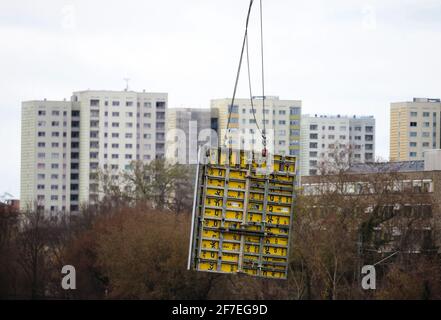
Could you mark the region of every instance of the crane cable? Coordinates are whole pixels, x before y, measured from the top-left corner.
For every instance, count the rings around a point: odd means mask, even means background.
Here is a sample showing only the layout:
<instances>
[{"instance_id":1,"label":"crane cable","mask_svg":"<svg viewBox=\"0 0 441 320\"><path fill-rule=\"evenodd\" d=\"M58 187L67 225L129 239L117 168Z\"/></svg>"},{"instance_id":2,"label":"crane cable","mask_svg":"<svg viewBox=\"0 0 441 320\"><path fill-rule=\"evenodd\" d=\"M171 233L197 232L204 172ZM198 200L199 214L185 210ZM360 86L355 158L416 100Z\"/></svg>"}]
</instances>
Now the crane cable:
<instances>
[{"instance_id":1,"label":"crane cable","mask_svg":"<svg viewBox=\"0 0 441 320\"><path fill-rule=\"evenodd\" d=\"M240 74L243 58L245 47L247 42L248 32L248 28L251 11L254 0L250 0L250 2L246 21L245 30L241 52L238 69L237 72L236 77L231 104L228 109L228 114L227 129L226 131L224 144L226 145L228 137L229 129L231 121L231 118L232 110L234 106L235 98L237 90Z\"/></svg>"},{"instance_id":2,"label":"crane cable","mask_svg":"<svg viewBox=\"0 0 441 320\"><path fill-rule=\"evenodd\" d=\"M224 144L226 147L231 121L231 117L234 106L240 74L245 48L246 50L246 54L248 74L248 82L249 86L250 100L253 116L256 126L258 130L262 136L264 149L263 151L264 157L266 154L266 145L265 102L265 93L264 76L263 33L263 23L262 4L262 0L260 0L260 18L261 44L262 66L262 76L263 110L263 132L259 126L255 114L255 110L253 100L251 81L250 64L249 52L248 37L248 29L251 11L254 0L250 0L247 16L243 41L239 63L236 78L231 105L229 107L228 113L227 130L225 135Z\"/></svg>"},{"instance_id":3,"label":"crane cable","mask_svg":"<svg viewBox=\"0 0 441 320\"><path fill-rule=\"evenodd\" d=\"M265 104L265 98L266 100L265 91L265 84L264 63L264 48L263 27L263 15L262 0L260 0L260 18L261 46L261 61L262 83L262 95L263 103L262 101L263 107L263 131L262 135L263 141L263 154L265 157L267 152L266 147L267 142L266 133Z\"/></svg>"}]
</instances>

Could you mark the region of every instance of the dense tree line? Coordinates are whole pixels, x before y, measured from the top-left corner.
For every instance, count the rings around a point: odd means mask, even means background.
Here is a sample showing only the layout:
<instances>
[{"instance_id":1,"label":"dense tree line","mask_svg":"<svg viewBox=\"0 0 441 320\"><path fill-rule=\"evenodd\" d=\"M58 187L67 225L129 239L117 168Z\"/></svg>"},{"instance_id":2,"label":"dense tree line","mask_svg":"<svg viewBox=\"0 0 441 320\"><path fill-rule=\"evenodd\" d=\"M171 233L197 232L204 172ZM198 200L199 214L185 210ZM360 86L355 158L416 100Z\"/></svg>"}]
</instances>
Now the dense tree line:
<instances>
[{"instance_id":1,"label":"dense tree line","mask_svg":"<svg viewBox=\"0 0 441 320\"><path fill-rule=\"evenodd\" d=\"M400 210L386 216L383 211L387 204L424 201L413 194L399 195L388 192L388 185L396 177L392 175L370 181L378 191L375 196L351 198L343 191L349 178L345 171L338 172L332 180L323 175L323 187L313 196L299 192L296 206L288 280L265 280L242 275L221 275L186 271L191 215L189 206L176 204L174 197L191 200L192 190L189 170L180 170L158 162L152 166L135 168L125 179L134 183L127 188L113 188L99 205L84 207L79 215L48 217L39 212L15 212L7 207L0 207L0 299L26 298L44 299L288 299L441 299L441 285L440 262L434 238L414 239L415 231L429 222L420 217L416 218L400 216ZM377 267L377 290L363 291L360 285L360 267L365 264L372 264L386 257L381 250L391 244L397 254ZM61 288L61 270L63 265L72 265L76 268L77 290L66 291ZM385 231L403 224L399 240L390 238ZM406 254L417 240L423 249L417 254ZM178 190L173 184L172 180L182 183Z\"/></svg>"}]
</instances>

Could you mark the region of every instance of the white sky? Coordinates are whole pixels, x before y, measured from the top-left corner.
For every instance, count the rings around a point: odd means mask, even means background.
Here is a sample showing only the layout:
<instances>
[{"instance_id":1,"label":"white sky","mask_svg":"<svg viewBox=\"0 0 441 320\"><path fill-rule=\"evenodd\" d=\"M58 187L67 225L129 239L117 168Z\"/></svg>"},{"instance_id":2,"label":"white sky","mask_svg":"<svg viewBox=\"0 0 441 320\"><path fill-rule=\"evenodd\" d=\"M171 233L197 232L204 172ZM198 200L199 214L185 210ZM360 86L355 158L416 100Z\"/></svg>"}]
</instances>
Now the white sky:
<instances>
[{"instance_id":1,"label":"white sky","mask_svg":"<svg viewBox=\"0 0 441 320\"><path fill-rule=\"evenodd\" d=\"M0 3L0 137L3 151L0 157L0 194L7 191L19 197L20 165L20 117L21 101L33 99L56 99L69 98L72 91L88 89L123 89L125 85L123 78L130 77L130 89L168 92L170 107L209 107L209 99L231 97L248 0L95 0L91 1L27 0L4 1ZM266 93L286 99L302 99L305 113L374 115L377 120L377 156L388 158L389 102L410 100L413 96L441 98L441 0L270 0L264 0L264 8L266 51ZM251 22L250 34L254 89L260 88L257 4ZM246 77L242 77L238 97L247 97Z\"/></svg>"}]
</instances>

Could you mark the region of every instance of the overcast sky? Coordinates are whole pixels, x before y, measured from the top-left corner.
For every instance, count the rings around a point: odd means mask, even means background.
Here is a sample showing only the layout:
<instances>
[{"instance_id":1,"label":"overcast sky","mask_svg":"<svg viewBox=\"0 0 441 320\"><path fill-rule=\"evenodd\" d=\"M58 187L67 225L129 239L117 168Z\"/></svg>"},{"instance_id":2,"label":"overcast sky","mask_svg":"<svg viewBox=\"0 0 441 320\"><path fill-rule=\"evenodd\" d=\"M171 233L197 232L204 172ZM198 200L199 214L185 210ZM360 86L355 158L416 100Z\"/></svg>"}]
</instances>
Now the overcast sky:
<instances>
[{"instance_id":1,"label":"overcast sky","mask_svg":"<svg viewBox=\"0 0 441 320\"><path fill-rule=\"evenodd\" d=\"M17 0L0 2L0 139L3 148L0 158L0 195L5 191L19 197L20 165L20 117L21 101L33 99L57 99L70 98L72 91L88 89L102 89L119 90L125 87L124 78L131 78L129 89L168 92L170 107L209 107L209 99L231 97L248 0L88 0L65 1L61 0ZM266 46L266 86L268 95L276 95L283 99L302 99L304 113L374 115L377 120L377 155L387 159L389 152L389 102L410 100L414 97L441 97L441 0L384 0L380 1L334 0L264 0L264 22ZM257 5L251 21L250 40L253 84L256 89L260 86ZM247 97L246 79L240 83L239 96Z\"/></svg>"}]
</instances>

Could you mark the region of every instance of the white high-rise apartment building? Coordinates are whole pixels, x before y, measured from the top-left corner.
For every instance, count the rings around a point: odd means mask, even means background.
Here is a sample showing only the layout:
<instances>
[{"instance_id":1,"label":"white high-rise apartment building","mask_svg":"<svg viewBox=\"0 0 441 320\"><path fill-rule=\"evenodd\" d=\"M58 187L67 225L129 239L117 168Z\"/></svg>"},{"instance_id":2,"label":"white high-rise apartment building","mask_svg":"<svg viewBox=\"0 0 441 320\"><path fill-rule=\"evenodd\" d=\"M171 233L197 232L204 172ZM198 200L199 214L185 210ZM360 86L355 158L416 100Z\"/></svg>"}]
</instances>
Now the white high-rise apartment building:
<instances>
[{"instance_id":1,"label":"white high-rise apartment building","mask_svg":"<svg viewBox=\"0 0 441 320\"><path fill-rule=\"evenodd\" d=\"M337 150L350 150L351 161L362 163L375 161L375 120L373 116L360 117L356 116L351 117L338 115L334 116L303 115L301 122L301 158L300 168L302 176L317 175L319 172L320 165Z\"/></svg>"},{"instance_id":2,"label":"white high-rise apartment building","mask_svg":"<svg viewBox=\"0 0 441 320\"><path fill-rule=\"evenodd\" d=\"M28 101L22 103L21 198L20 205L22 209L38 207L46 212L77 212L82 203L92 203L98 200L100 195L100 188L97 174L98 170L109 170L116 178L121 171L127 169L131 162L135 160L149 161L158 158L163 158L165 151L165 128L168 97L167 93L154 93L127 91L88 91L74 92L71 101Z\"/></svg>"},{"instance_id":3,"label":"white high-rise apartment building","mask_svg":"<svg viewBox=\"0 0 441 320\"><path fill-rule=\"evenodd\" d=\"M428 150L441 148L441 99L418 98L414 98L413 101L393 103L391 105L390 132L390 161L415 161L424 159L424 152Z\"/></svg>"},{"instance_id":4,"label":"white high-rise apartment building","mask_svg":"<svg viewBox=\"0 0 441 320\"><path fill-rule=\"evenodd\" d=\"M272 151L276 154L299 156L300 152L300 122L302 102L299 100L281 100L277 97L267 96L265 99L265 124L268 137L268 150ZM233 145L239 145L250 146L246 149L256 149L260 147L262 140L257 124L263 132L264 115L262 98L253 98L254 114L250 99L236 99L234 105L231 109L230 129L232 130L232 139ZM231 99L216 99L211 101L212 117L213 120L212 127L218 133L220 145L223 145L225 140L225 131L227 127L229 110L231 103ZM235 133L240 138L234 138ZM238 139L243 139L243 141L234 141Z\"/></svg>"}]
</instances>

